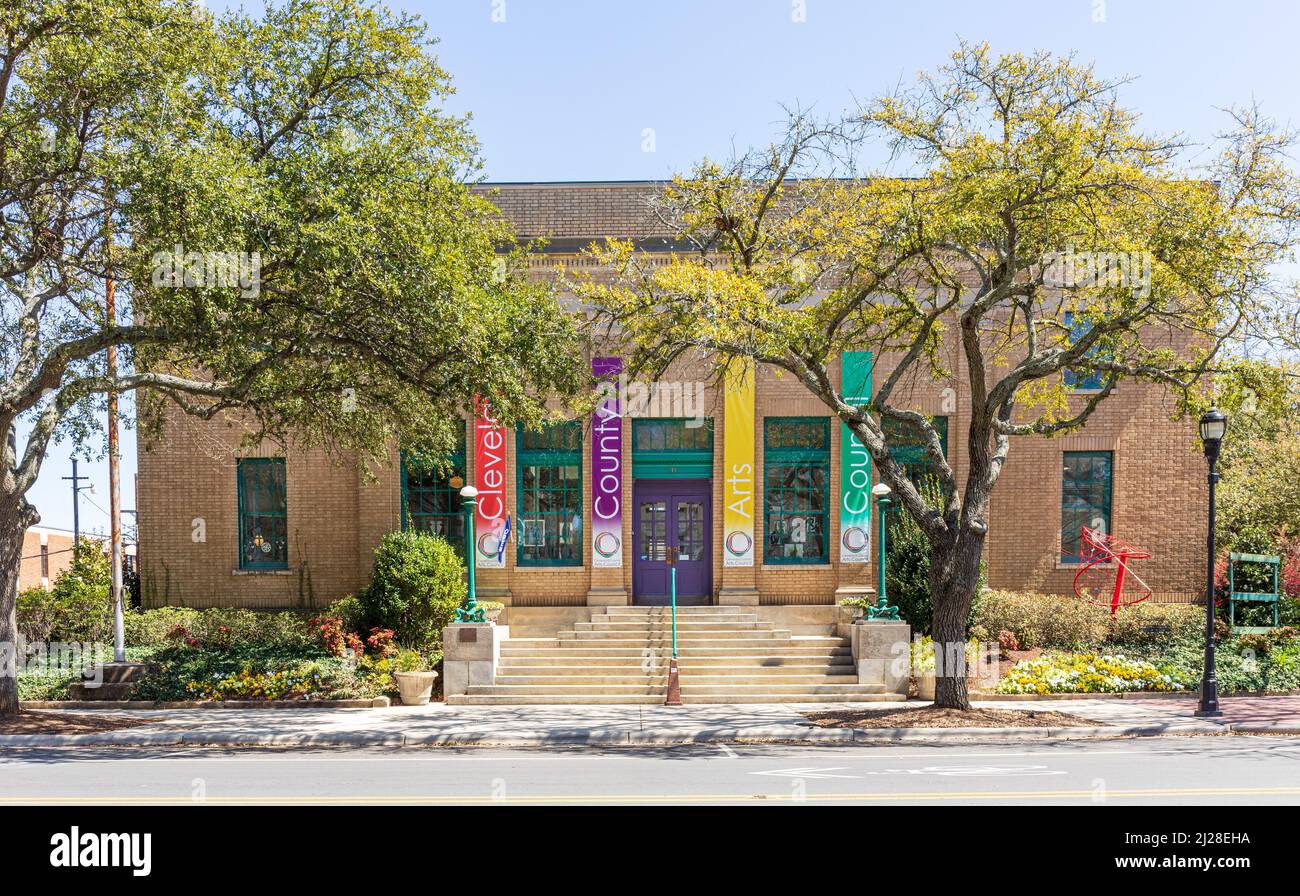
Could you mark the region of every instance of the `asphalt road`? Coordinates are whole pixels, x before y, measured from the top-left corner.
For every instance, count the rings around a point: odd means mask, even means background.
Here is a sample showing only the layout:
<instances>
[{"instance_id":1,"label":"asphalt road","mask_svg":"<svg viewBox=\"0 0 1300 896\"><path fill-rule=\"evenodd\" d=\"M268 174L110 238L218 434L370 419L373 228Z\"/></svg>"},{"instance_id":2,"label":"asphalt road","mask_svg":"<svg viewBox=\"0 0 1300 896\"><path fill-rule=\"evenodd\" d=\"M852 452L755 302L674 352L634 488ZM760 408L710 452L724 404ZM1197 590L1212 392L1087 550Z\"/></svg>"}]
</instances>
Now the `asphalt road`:
<instances>
[{"instance_id":1,"label":"asphalt road","mask_svg":"<svg viewBox=\"0 0 1300 896\"><path fill-rule=\"evenodd\" d=\"M656 748L499 750L495 749L304 750L119 750L86 748L11 750L0 753L0 805L31 804L619 804L1003 804L1064 805L1300 804L1300 737L1168 737L1143 739L984 746L701 746Z\"/></svg>"}]
</instances>

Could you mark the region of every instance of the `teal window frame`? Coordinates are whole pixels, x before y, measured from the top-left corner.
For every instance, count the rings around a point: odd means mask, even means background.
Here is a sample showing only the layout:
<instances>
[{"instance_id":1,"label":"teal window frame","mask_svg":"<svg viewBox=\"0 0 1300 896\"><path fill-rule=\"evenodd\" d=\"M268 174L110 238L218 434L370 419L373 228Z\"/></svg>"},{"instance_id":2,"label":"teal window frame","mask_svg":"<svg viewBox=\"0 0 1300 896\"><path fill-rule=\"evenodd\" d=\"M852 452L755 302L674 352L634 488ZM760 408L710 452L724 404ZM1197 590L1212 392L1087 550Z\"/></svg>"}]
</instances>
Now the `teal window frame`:
<instances>
[{"instance_id":1,"label":"teal window frame","mask_svg":"<svg viewBox=\"0 0 1300 896\"><path fill-rule=\"evenodd\" d=\"M763 456L764 460L763 489L764 518L763 561L765 565L823 565L829 563L830 521L830 417L765 417L763 423L764 433ZM783 519L796 516L818 518L820 528L821 552L811 556L790 556L772 551L785 546L786 542L773 542L773 532L784 530ZM821 475L821 486L802 497L797 486L771 487L771 477L776 469L818 471ZM780 433L780 428L788 426L807 427L805 433L818 435L821 447L793 444L788 437ZM795 507L786 507L782 498L792 492L795 496Z\"/></svg>"},{"instance_id":2,"label":"teal window frame","mask_svg":"<svg viewBox=\"0 0 1300 896\"><path fill-rule=\"evenodd\" d=\"M713 418L704 418L699 426L691 427L692 418L633 418L631 430L633 477L641 479L688 478L710 478L713 471L714 433ZM662 433L663 439L653 438L656 433Z\"/></svg>"},{"instance_id":3,"label":"teal window frame","mask_svg":"<svg viewBox=\"0 0 1300 896\"><path fill-rule=\"evenodd\" d=\"M440 471L436 468L424 468L403 451L400 456L401 494L401 526L404 531L422 531L440 535L464 557L465 547L465 516L462 499L451 483L452 478L459 477L464 481L466 476L466 439L463 423L457 447L448 459L449 466ZM426 520L433 522L445 521L445 534L436 528L419 525ZM448 508L429 510L423 508L440 505ZM413 502L421 509L412 509Z\"/></svg>"},{"instance_id":4,"label":"teal window frame","mask_svg":"<svg viewBox=\"0 0 1300 896\"><path fill-rule=\"evenodd\" d=\"M544 425L540 430L526 430L521 424L516 430L516 564L521 567L582 567L585 523L583 519L583 427L580 421L566 421ZM561 525L571 520L575 509L580 523L578 531L573 533L571 523L569 541L565 546L568 556L556 557L525 556L533 546L525 543L525 524L538 517L556 518ZM526 512L525 507L532 501L535 509L540 494L560 497L565 509ZM575 467L575 475L571 478L565 473L555 474ZM527 484L527 470L533 470L532 484Z\"/></svg>"},{"instance_id":5,"label":"teal window frame","mask_svg":"<svg viewBox=\"0 0 1300 896\"><path fill-rule=\"evenodd\" d=\"M1106 534L1111 532L1114 459L1114 451L1065 451L1062 455L1061 516L1061 563L1078 564L1088 561L1081 541L1080 528L1085 525L1094 528L1093 524L1099 514L1104 517ZM1076 474L1082 470L1080 463L1088 460L1086 476L1081 477ZM1104 464L1104 476L1098 475Z\"/></svg>"},{"instance_id":6,"label":"teal window frame","mask_svg":"<svg viewBox=\"0 0 1300 896\"><path fill-rule=\"evenodd\" d=\"M1065 385L1076 391L1100 391L1103 387L1103 374L1099 371L1085 374L1081 374L1070 368L1064 368L1063 375ZM1067 311L1064 315L1064 325L1070 332L1070 342L1074 343L1088 332L1090 326L1086 320L1077 320L1073 312ZM1097 356L1095 347L1084 356Z\"/></svg>"},{"instance_id":7,"label":"teal window frame","mask_svg":"<svg viewBox=\"0 0 1300 896\"><path fill-rule=\"evenodd\" d=\"M285 458L237 458L236 477L238 536L238 562L240 570L288 570L287 495L287 471ZM252 542L246 535L253 520L269 521L271 525L272 550L267 554L272 558L267 560L249 559L257 556L245 548ZM275 493L278 470L278 495ZM254 487L250 493L250 478ZM265 522L254 525L266 526Z\"/></svg>"},{"instance_id":8,"label":"teal window frame","mask_svg":"<svg viewBox=\"0 0 1300 896\"><path fill-rule=\"evenodd\" d=\"M925 477L935 475L932 461L927 457L924 436L919 427L906 421L898 421L886 418L883 423L886 444L894 460L904 467L911 482L920 489ZM942 415L929 418L938 433L944 457L948 459L948 443L949 417Z\"/></svg>"}]
</instances>

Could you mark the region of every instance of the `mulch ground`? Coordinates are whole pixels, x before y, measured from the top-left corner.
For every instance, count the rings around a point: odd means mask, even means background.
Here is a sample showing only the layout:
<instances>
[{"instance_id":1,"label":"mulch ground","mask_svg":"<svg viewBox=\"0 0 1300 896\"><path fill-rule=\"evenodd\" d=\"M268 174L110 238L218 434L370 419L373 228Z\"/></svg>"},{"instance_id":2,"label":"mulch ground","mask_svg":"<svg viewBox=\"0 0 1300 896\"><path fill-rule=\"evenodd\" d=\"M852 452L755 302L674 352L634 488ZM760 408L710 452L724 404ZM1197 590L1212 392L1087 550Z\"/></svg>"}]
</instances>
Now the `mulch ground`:
<instances>
[{"instance_id":1,"label":"mulch ground","mask_svg":"<svg viewBox=\"0 0 1300 896\"><path fill-rule=\"evenodd\" d=\"M1074 715L1053 711L1013 710L978 708L965 711L927 706L926 707L879 710L846 710L803 713L816 727L873 729L878 728L947 728L968 727L991 728L1020 727L1094 727L1102 724Z\"/></svg>"},{"instance_id":2,"label":"mulch ground","mask_svg":"<svg viewBox=\"0 0 1300 896\"><path fill-rule=\"evenodd\" d=\"M89 734L138 726L150 723L151 719L134 719L118 716L106 716L96 713L78 714L33 710L25 710L16 717L0 717L0 735L29 734Z\"/></svg>"}]
</instances>

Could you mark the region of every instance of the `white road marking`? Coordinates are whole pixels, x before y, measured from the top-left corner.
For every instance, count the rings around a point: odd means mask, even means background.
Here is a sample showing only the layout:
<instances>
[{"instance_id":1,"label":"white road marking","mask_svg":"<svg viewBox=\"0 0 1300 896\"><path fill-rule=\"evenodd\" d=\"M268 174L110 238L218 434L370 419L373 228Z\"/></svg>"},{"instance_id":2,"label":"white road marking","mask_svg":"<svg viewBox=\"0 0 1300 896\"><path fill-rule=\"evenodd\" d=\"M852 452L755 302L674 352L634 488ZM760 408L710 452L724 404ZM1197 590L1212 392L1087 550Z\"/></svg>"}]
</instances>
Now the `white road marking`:
<instances>
[{"instance_id":1,"label":"white road marking","mask_svg":"<svg viewBox=\"0 0 1300 896\"><path fill-rule=\"evenodd\" d=\"M860 777L856 775L846 775L830 774L830 772L841 770L848 767L832 767L826 768L803 767L795 768L750 772L751 775L822 779L829 778L843 778L848 779Z\"/></svg>"}]
</instances>

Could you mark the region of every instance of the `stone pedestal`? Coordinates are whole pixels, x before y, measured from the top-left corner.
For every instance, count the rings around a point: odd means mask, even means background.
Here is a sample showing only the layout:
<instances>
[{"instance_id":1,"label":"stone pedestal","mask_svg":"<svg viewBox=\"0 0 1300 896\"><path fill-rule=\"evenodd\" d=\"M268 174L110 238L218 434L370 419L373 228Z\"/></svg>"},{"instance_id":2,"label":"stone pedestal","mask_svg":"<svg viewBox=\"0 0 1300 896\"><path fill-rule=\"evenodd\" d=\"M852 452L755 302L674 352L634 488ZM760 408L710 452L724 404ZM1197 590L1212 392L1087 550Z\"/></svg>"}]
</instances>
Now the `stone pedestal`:
<instances>
[{"instance_id":1,"label":"stone pedestal","mask_svg":"<svg viewBox=\"0 0 1300 896\"><path fill-rule=\"evenodd\" d=\"M494 683L500 652L500 644L509 637L509 627L487 623L454 623L443 629L443 683L445 696L466 694L470 686L490 685Z\"/></svg>"},{"instance_id":2,"label":"stone pedestal","mask_svg":"<svg viewBox=\"0 0 1300 896\"><path fill-rule=\"evenodd\" d=\"M69 695L74 700L124 700L129 699L137 683L144 674L147 668L145 663L127 661L122 663L112 662L103 663L83 672L83 680L69 685Z\"/></svg>"},{"instance_id":3,"label":"stone pedestal","mask_svg":"<svg viewBox=\"0 0 1300 896\"><path fill-rule=\"evenodd\" d=\"M758 606L760 602L758 589L753 587L730 587L724 586L719 590L718 599L718 604L722 606Z\"/></svg>"},{"instance_id":4,"label":"stone pedestal","mask_svg":"<svg viewBox=\"0 0 1300 896\"><path fill-rule=\"evenodd\" d=\"M630 603L627 591L621 586L598 586L594 584L588 589L586 602L588 606L606 607L611 606L626 606Z\"/></svg>"},{"instance_id":5,"label":"stone pedestal","mask_svg":"<svg viewBox=\"0 0 1300 896\"><path fill-rule=\"evenodd\" d=\"M882 683L888 693L907 694L910 672L910 650L911 628L906 622L881 620L873 621L862 620L852 625L850 638L853 658L860 684Z\"/></svg>"}]
</instances>

